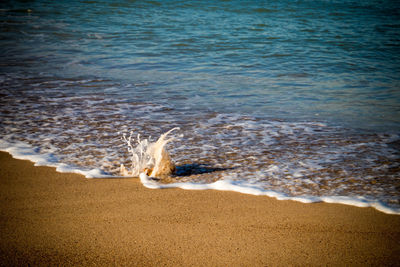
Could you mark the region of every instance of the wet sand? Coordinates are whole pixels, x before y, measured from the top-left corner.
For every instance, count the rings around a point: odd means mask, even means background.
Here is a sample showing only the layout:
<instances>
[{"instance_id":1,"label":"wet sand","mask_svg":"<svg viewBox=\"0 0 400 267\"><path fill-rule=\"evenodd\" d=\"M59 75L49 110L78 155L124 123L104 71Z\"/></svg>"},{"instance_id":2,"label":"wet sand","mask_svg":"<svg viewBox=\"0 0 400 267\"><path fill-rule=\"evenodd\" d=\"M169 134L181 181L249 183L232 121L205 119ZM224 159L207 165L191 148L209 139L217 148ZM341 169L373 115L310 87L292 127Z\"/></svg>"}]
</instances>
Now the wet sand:
<instances>
[{"instance_id":1,"label":"wet sand","mask_svg":"<svg viewBox=\"0 0 400 267\"><path fill-rule=\"evenodd\" d=\"M179 189L152 190L144 188L137 179L86 179L81 175L57 173L54 168L33 166L32 162L12 159L9 154L0 152L0 265L124 265L211 266L322 265L400 265L400 216L384 214L371 208L359 208L345 205L320 203L304 204L292 201L280 201L262 196L254 196L231 192L209 191L187 191Z\"/></svg>"}]
</instances>

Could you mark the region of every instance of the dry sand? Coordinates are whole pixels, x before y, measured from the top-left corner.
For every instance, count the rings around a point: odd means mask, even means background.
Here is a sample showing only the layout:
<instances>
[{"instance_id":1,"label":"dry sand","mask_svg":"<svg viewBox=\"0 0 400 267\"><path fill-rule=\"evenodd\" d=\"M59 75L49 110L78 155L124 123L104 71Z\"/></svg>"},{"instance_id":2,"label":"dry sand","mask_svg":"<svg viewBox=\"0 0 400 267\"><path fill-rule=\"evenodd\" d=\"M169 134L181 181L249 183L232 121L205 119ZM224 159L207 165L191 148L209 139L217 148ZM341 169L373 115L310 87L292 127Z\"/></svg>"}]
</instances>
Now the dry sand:
<instances>
[{"instance_id":1,"label":"dry sand","mask_svg":"<svg viewBox=\"0 0 400 267\"><path fill-rule=\"evenodd\" d=\"M49 167L34 167L31 162L12 159L9 154L1 152L0 157L0 265L126 265L209 266L324 265L400 265L400 216L381 213L371 208L358 208L344 205L319 203L313 204L303 204L291 201L280 201L262 196L254 196L231 192L207 191L187 191L179 189L149 190L143 187L137 179L87 179L77 174L62 174Z\"/></svg>"}]
</instances>

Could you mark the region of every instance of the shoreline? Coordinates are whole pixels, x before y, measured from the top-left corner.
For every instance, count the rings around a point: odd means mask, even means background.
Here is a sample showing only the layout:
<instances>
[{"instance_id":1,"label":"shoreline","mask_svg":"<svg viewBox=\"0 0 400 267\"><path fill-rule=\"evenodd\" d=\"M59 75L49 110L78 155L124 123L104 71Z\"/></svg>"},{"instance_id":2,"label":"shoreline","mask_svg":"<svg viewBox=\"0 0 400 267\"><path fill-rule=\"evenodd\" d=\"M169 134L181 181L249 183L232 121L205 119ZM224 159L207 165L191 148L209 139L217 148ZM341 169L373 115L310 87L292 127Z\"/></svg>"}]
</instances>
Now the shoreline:
<instances>
[{"instance_id":1,"label":"shoreline","mask_svg":"<svg viewBox=\"0 0 400 267\"><path fill-rule=\"evenodd\" d=\"M389 207L379 200L375 200L365 197L333 196L316 196L312 195L308 196L290 196L280 192L271 190L267 190L250 184L242 183L238 183L234 181L223 180L212 183L198 183L185 182L162 184L153 182L145 178L141 180L143 187L154 189L166 189L177 188L187 190L211 190L235 192L245 194L257 196L264 196L271 197L278 200L290 200L302 203L317 203L322 202L324 203L348 205L356 207L371 207L386 214L400 215L400 208ZM32 147L25 145L11 145L6 142L1 145L0 152L9 153L14 159L23 160L28 160L34 163L35 166L41 166L54 167L58 173L72 173L82 175L87 178L102 179L130 179L133 177L119 176L114 176L107 174L96 168L85 170L69 166L63 163L59 163L57 158L50 154L38 154Z\"/></svg>"},{"instance_id":2,"label":"shoreline","mask_svg":"<svg viewBox=\"0 0 400 267\"><path fill-rule=\"evenodd\" d=\"M250 195L227 191L167 189L156 190L144 188L138 179L85 179L82 175L56 172L53 167L35 167L31 161L14 159L7 152L0 152L0 190L1 194L0 225L1 240L0 261L3 265L112 265L246 265L252 266L281 265L395 265L400 262L400 216L386 214L371 208L361 208L340 204L317 203L305 204L289 200L277 200L271 197Z\"/></svg>"}]
</instances>

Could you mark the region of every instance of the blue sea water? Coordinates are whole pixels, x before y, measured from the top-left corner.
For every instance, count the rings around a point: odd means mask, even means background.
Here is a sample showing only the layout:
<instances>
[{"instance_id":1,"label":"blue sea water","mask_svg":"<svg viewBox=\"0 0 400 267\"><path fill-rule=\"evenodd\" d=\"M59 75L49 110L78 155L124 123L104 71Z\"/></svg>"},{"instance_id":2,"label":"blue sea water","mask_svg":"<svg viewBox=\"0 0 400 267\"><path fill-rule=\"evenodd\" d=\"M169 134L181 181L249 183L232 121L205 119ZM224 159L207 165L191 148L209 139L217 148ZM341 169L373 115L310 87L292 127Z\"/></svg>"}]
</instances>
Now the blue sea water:
<instances>
[{"instance_id":1,"label":"blue sea water","mask_svg":"<svg viewBox=\"0 0 400 267\"><path fill-rule=\"evenodd\" d=\"M1 1L0 6L0 77L1 111L0 126L3 150L29 145L39 154L51 155L55 161L82 169L99 169L103 174L116 175L119 163L129 160L120 133L132 131L154 137L174 127L180 127L184 137L169 148L177 165L192 169L189 175L178 176L175 181L210 182L229 180L250 184L292 196L334 196L363 197L372 201L379 201L394 209L400 207L400 6L398 1L381 0L359 1L352 0L318 1L176 1Z\"/></svg>"}]
</instances>

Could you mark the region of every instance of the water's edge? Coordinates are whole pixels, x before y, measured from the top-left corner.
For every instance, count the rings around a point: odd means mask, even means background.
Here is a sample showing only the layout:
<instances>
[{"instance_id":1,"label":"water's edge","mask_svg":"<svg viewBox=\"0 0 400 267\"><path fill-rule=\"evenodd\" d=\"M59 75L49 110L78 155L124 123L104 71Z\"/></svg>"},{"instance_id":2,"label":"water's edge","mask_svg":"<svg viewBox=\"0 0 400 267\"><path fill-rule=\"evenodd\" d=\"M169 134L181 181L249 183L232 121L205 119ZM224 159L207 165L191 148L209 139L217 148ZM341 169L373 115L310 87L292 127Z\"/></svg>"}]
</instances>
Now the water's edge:
<instances>
[{"instance_id":1,"label":"water's edge","mask_svg":"<svg viewBox=\"0 0 400 267\"><path fill-rule=\"evenodd\" d=\"M400 209L392 208L388 207L379 201L374 200L363 197L333 196L300 196L292 197L282 193L271 190L267 190L242 181L235 181L226 179L217 181L212 183L196 183L188 182L164 184L158 183L150 177L142 173L139 178L144 187L151 189L159 189L178 188L186 190L208 190L229 191L252 195L273 197L278 200L290 200L305 203L314 203L323 202L328 203L343 204L362 208L371 207L386 214L400 215ZM84 170L59 162L57 158L50 153L45 154L37 153L38 150L31 146L21 142L17 144L12 144L0 139L0 151L9 153L14 158L20 160L28 160L34 163L34 166L39 166L54 167L58 173L74 173L82 175L87 178L105 179L114 178L131 178L120 176L110 175L99 169L90 169Z\"/></svg>"}]
</instances>

